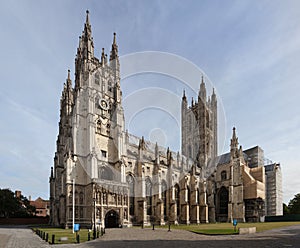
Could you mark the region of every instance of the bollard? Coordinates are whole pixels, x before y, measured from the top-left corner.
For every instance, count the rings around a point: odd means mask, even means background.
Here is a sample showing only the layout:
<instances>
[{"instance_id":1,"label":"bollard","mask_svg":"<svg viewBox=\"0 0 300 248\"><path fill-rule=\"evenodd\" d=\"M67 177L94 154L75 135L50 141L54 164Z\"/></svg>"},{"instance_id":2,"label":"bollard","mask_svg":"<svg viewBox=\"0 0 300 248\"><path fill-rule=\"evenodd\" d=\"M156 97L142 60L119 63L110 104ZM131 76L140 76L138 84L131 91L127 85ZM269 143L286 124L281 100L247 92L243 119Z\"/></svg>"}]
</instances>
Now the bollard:
<instances>
[{"instance_id":1,"label":"bollard","mask_svg":"<svg viewBox=\"0 0 300 248\"><path fill-rule=\"evenodd\" d=\"M97 238L99 238L99 230L97 230Z\"/></svg>"},{"instance_id":2,"label":"bollard","mask_svg":"<svg viewBox=\"0 0 300 248\"><path fill-rule=\"evenodd\" d=\"M156 230L154 228L154 223L152 229L152 230Z\"/></svg>"},{"instance_id":3,"label":"bollard","mask_svg":"<svg viewBox=\"0 0 300 248\"><path fill-rule=\"evenodd\" d=\"M56 243L55 242L55 235L53 233L52 238L52 244Z\"/></svg>"},{"instance_id":4,"label":"bollard","mask_svg":"<svg viewBox=\"0 0 300 248\"><path fill-rule=\"evenodd\" d=\"M46 236L45 232L43 232L43 238L41 239L45 240Z\"/></svg>"},{"instance_id":5,"label":"bollard","mask_svg":"<svg viewBox=\"0 0 300 248\"><path fill-rule=\"evenodd\" d=\"M88 241L90 241L90 232L88 232Z\"/></svg>"},{"instance_id":6,"label":"bollard","mask_svg":"<svg viewBox=\"0 0 300 248\"><path fill-rule=\"evenodd\" d=\"M48 233L46 233L46 238L45 239L47 243L48 241Z\"/></svg>"},{"instance_id":7,"label":"bollard","mask_svg":"<svg viewBox=\"0 0 300 248\"><path fill-rule=\"evenodd\" d=\"M105 234L105 226L103 229L103 234Z\"/></svg>"},{"instance_id":8,"label":"bollard","mask_svg":"<svg viewBox=\"0 0 300 248\"><path fill-rule=\"evenodd\" d=\"M80 235L78 234L77 233L76 238L77 243L80 243Z\"/></svg>"},{"instance_id":9,"label":"bollard","mask_svg":"<svg viewBox=\"0 0 300 248\"><path fill-rule=\"evenodd\" d=\"M101 226L100 233L101 231L101 236L103 236L103 228Z\"/></svg>"},{"instance_id":10,"label":"bollard","mask_svg":"<svg viewBox=\"0 0 300 248\"><path fill-rule=\"evenodd\" d=\"M171 226L169 222L168 231L169 233L171 231L170 226Z\"/></svg>"}]
</instances>

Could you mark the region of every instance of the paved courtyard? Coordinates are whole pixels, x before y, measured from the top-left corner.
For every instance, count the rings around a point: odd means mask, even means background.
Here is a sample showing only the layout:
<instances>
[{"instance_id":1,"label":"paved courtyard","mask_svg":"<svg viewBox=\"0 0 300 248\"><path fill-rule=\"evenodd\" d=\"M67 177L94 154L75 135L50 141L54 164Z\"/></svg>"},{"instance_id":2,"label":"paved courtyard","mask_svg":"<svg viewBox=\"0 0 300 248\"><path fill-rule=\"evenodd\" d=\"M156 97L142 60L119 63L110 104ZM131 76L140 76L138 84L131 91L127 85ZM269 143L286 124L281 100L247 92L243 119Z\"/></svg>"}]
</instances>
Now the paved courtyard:
<instances>
[{"instance_id":1,"label":"paved courtyard","mask_svg":"<svg viewBox=\"0 0 300 248\"><path fill-rule=\"evenodd\" d=\"M289 227L283 228L250 235L209 236L195 234L187 231L179 230L173 230L169 232L165 229L158 229L153 231L152 229L127 228L119 229L107 229L105 235L97 240L92 241L80 244L68 245L60 245L55 247L64 248L68 247L81 248L88 248L99 247L108 248L112 247L116 248L121 247L141 247L145 248L150 247L170 247L175 248L179 246L184 247L249 247L253 248L262 247L270 247L274 248L285 247L300 247L300 225ZM7 248L42 247L54 247L47 244L43 241L29 229L25 227L0 227L0 247Z\"/></svg>"}]
</instances>

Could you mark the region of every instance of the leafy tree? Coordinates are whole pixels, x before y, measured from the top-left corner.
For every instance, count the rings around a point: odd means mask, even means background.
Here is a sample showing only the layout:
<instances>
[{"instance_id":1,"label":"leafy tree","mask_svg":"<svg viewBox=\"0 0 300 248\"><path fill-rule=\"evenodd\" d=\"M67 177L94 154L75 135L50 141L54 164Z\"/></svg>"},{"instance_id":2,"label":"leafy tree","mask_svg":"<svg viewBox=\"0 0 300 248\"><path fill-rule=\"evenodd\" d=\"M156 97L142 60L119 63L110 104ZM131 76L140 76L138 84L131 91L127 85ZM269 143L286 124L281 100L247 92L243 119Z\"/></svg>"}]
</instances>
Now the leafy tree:
<instances>
[{"instance_id":1,"label":"leafy tree","mask_svg":"<svg viewBox=\"0 0 300 248\"><path fill-rule=\"evenodd\" d=\"M297 193L299 194L295 195L293 199L291 200L290 201L288 206L289 214L300 214L300 193Z\"/></svg>"},{"instance_id":2,"label":"leafy tree","mask_svg":"<svg viewBox=\"0 0 300 248\"><path fill-rule=\"evenodd\" d=\"M30 205L30 201L25 197L22 194L20 198L16 198L13 192L9 189L0 189L0 217L7 217L5 218L14 217L25 217L33 215L35 212L35 207Z\"/></svg>"},{"instance_id":3,"label":"leafy tree","mask_svg":"<svg viewBox=\"0 0 300 248\"><path fill-rule=\"evenodd\" d=\"M21 203L17 200L19 199L15 198L14 193L9 189L0 189L0 217L10 217L15 216L16 212L17 213L21 206Z\"/></svg>"},{"instance_id":4,"label":"leafy tree","mask_svg":"<svg viewBox=\"0 0 300 248\"><path fill-rule=\"evenodd\" d=\"M289 214L289 210L288 206L284 203L283 204L283 215L288 215Z\"/></svg>"}]
</instances>

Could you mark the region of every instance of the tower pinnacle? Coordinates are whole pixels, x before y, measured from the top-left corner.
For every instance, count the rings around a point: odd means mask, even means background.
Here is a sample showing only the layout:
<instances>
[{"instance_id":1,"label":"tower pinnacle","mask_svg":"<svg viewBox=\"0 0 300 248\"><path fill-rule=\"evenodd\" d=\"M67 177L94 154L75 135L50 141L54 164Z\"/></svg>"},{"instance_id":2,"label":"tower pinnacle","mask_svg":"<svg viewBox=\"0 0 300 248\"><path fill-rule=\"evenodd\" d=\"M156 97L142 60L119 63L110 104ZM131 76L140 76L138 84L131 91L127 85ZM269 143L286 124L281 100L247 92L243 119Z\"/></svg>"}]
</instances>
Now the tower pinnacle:
<instances>
[{"instance_id":1,"label":"tower pinnacle","mask_svg":"<svg viewBox=\"0 0 300 248\"><path fill-rule=\"evenodd\" d=\"M238 139L236 135L236 129L237 128L233 127L233 132L230 146L231 156L233 158L237 158L239 153L238 143Z\"/></svg>"}]
</instances>

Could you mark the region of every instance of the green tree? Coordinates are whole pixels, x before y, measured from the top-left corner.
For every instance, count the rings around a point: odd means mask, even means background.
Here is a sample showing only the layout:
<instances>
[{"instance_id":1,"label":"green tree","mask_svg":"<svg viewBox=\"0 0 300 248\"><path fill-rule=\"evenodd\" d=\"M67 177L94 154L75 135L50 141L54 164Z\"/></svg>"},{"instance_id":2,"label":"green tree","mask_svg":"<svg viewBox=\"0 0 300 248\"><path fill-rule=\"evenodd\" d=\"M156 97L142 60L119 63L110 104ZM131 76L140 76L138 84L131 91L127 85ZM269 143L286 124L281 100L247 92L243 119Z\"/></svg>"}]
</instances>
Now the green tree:
<instances>
[{"instance_id":1,"label":"green tree","mask_svg":"<svg viewBox=\"0 0 300 248\"><path fill-rule=\"evenodd\" d=\"M289 210L288 206L284 203L283 204L283 215L288 215L289 214Z\"/></svg>"},{"instance_id":2,"label":"green tree","mask_svg":"<svg viewBox=\"0 0 300 248\"><path fill-rule=\"evenodd\" d=\"M13 192L9 189L0 189L0 217L10 217L15 216L15 215L18 211L20 209L21 205L20 201L17 200L19 199L16 199Z\"/></svg>"},{"instance_id":3,"label":"green tree","mask_svg":"<svg viewBox=\"0 0 300 248\"><path fill-rule=\"evenodd\" d=\"M300 214L300 193L297 193L299 194L295 195L293 199L291 200L290 201L288 206L289 214Z\"/></svg>"}]
</instances>

